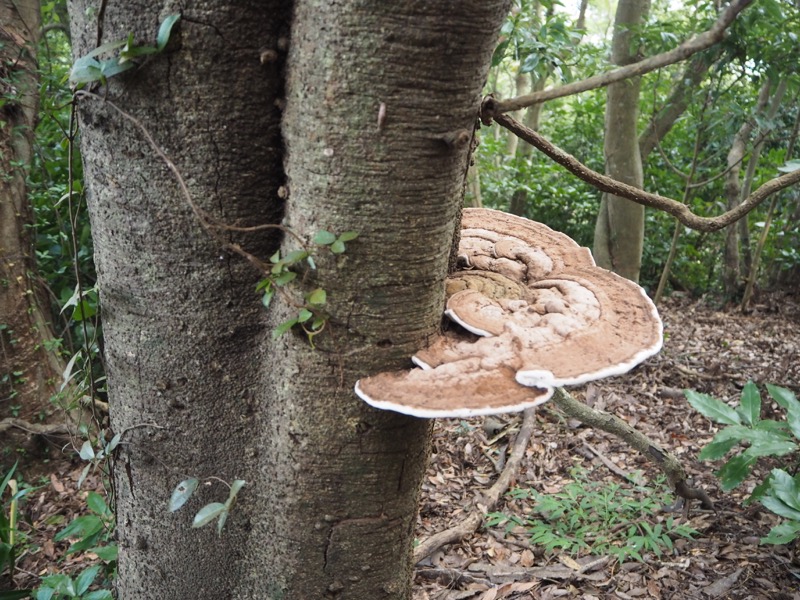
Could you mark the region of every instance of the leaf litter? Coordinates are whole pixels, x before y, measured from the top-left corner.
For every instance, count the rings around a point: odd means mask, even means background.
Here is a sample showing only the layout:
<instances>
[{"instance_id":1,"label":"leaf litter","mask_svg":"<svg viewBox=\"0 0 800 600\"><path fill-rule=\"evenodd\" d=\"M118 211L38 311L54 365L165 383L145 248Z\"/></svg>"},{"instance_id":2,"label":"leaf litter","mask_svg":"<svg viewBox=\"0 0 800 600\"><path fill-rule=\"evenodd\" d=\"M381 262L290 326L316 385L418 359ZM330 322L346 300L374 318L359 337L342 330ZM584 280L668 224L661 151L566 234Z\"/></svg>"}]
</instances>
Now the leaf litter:
<instances>
[{"instance_id":1,"label":"leaf litter","mask_svg":"<svg viewBox=\"0 0 800 600\"><path fill-rule=\"evenodd\" d=\"M741 502L776 463L764 460L742 487L725 494L719 488L712 471L720 465L696 461L700 449L712 439L718 427L691 409L681 390L693 389L733 403L746 382L775 383L800 393L800 301L789 293L766 294L751 314L717 309L701 301L675 296L660 306L667 336L662 352L628 374L570 390L573 395L595 408L613 412L680 458L694 485L703 487L715 502L717 513L690 507L688 524L700 532L694 539L676 538L673 553L644 553L642 562L580 552L575 556L534 545L523 527L504 524L480 529L457 544L445 546L417 565L413 600L469 600L578 598L587 600L642 598L707 600L712 598L800 600L800 553L797 546L760 546L759 541L779 520L759 504L744 507ZM421 540L456 524L471 512L479 494L492 486L503 467L522 415L506 415L465 420L437 420L431 460L423 485L416 537ZM617 470L652 483L660 473L653 465L612 435L590 429L546 406L538 408L536 428L511 487L533 488L544 494L556 494L572 481L571 468L582 467L595 482L621 483ZM26 501L20 525L28 548L19 558L14 584L19 587L35 586L41 576L58 572L75 574L93 563L91 554L81 553L65 557L69 541L53 542L54 536L68 523L87 511L85 495L103 485L93 473L78 492L76 484L84 465L55 459L38 467L37 489ZM501 499L496 511L524 518L534 513L533 500L505 496ZM782 417L780 409L765 402L763 418ZM654 522L674 513L665 513L648 518Z\"/></svg>"},{"instance_id":2,"label":"leaf litter","mask_svg":"<svg viewBox=\"0 0 800 600\"><path fill-rule=\"evenodd\" d=\"M672 551L662 546L662 555L642 550L642 561L592 553L590 549L569 553L532 544L527 530L512 520L481 528L458 543L443 547L417 565L414 600L465 600L578 598L583 599L744 599L800 600L800 554L797 543L784 546L760 545L759 540L780 520L758 503L744 506L743 501L778 462L774 459L762 460L742 486L730 492L722 492L713 473L722 462L699 462L696 457L720 428L692 409L682 392L690 388L733 404L747 381L780 385L800 394L800 301L792 294L777 292L763 295L749 315L675 294L659 307L665 326L664 350L628 374L569 390L575 397L597 409L613 413L680 458L692 484L709 492L717 511L702 510L696 501L687 508L665 505L653 514L641 514L652 525L679 518L699 533L691 539L675 536ZM416 537L421 540L458 523L470 512L477 497L494 483L521 420L520 414L464 420L440 420L436 422L431 460L423 488ZM620 439L567 418L548 404L538 408L536 427L512 487L535 490L542 494L559 494L573 479L572 470L579 467L591 481L634 487L619 476L625 474L660 494L668 489L655 483L662 472ZM534 499L506 493L495 510L522 522L536 514ZM763 418L782 418L782 410L765 400ZM781 457L786 465L793 457Z\"/></svg>"}]
</instances>

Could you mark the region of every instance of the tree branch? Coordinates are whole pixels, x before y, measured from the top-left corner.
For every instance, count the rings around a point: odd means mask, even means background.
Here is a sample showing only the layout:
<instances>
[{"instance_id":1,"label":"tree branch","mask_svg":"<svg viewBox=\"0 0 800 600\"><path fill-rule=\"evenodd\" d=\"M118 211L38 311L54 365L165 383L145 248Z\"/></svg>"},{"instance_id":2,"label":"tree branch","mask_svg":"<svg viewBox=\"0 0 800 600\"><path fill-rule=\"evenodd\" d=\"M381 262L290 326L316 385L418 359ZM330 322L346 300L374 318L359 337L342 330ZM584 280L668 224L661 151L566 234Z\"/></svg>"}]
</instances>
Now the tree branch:
<instances>
[{"instance_id":1,"label":"tree branch","mask_svg":"<svg viewBox=\"0 0 800 600\"><path fill-rule=\"evenodd\" d=\"M537 133L505 115L497 113L497 100L487 96L482 107L482 121L488 125L493 120L536 148L579 178L601 191L625 198L646 206L661 210L673 216L686 226L698 231L711 232L721 229L742 218L771 195L800 181L800 169L777 177L764 184L749 196L738 206L716 217L703 217L695 214L685 205L673 199L645 191L612 179L591 169Z\"/></svg>"},{"instance_id":2,"label":"tree branch","mask_svg":"<svg viewBox=\"0 0 800 600\"><path fill-rule=\"evenodd\" d=\"M642 75L685 59L694 54L710 47L722 40L726 30L735 19L735 17L755 0L733 0L722 12L713 26L708 30L686 41L672 50L648 58L638 62L575 82L554 88L498 102L497 113L510 112L539 103L603 87L622 80Z\"/></svg>"},{"instance_id":3,"label":"tree branch","mask_svg":"<svg viewBox=\"0 0 800 600\"><path fill-rule=\"evenodd\" d=\"M601 411L596 410L577 400L562 388L557 388L552 398L552 402L563 412L589 426L615 435L653 462L664 472L668 482L678 495L686 499L700 499L705 509L714 509L713 503L706 493L701 489L690 487L686 481L686 474L681 464L676 457L665 451L646 436L615 415Z\"/></svg>"},{"instance_id":4,"label":"tree branch","mask_svg":"<svg viewBox=\"0 0 800 600\"><path fill-rule=\"evenodd\" d=\"M10 417L0 420L0 433L9 429L14 428L20 429L29 433L41 435L47 435L68 434L75 433L65 424L55 424L33 423L26 421L22 419Z\"/></svg>"}]
</instances>

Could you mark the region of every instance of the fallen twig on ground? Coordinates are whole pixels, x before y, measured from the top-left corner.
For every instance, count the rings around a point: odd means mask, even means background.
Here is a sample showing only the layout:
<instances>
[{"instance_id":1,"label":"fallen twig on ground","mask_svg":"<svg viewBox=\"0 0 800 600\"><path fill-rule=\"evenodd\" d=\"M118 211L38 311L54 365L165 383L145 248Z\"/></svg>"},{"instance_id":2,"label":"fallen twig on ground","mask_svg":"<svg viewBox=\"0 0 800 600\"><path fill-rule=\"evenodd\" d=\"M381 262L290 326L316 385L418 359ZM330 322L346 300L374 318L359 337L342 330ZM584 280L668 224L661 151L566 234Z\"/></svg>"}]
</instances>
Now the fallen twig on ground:
<instances>
[{"instance_id":1,"label":"fallen twig on ground","mask_svg":"<svg viewBox=\"0 0 800 600\"><path fill-rule=\"evenodd\" d=\"M512 450L503 470L494 484L483 494L474 501L474 507L468 516L457 525L435 534L425 540L416 547L413 554L414 564L418 563L446 544L457 542L476 531L483 521L484 514L492 510L498 502L500 498L508 489L517 471L531 437L535 422L535 409L531 408L524 411L522 424L512 446Z\"/></svg>"},{"instance_id":2,"label":"fallen twig on ground","mask_svg":"<svg viewBox=\"0 0 800 600\"><path fill-rule=\"evenodd\" d=\"M669 484L679 496L687 500L694 499L700 500L703 508L713 510L714 505L707 493L703 489L693 488L688 484L685 470L676 457L662 448L643 434L615 415L594 409L577 400L562 388L557 388L553 396L552 401L561 411L587 425L610 433L620 438L633 448L657 465L664 473Z\"/></svg>"}]
</instances>

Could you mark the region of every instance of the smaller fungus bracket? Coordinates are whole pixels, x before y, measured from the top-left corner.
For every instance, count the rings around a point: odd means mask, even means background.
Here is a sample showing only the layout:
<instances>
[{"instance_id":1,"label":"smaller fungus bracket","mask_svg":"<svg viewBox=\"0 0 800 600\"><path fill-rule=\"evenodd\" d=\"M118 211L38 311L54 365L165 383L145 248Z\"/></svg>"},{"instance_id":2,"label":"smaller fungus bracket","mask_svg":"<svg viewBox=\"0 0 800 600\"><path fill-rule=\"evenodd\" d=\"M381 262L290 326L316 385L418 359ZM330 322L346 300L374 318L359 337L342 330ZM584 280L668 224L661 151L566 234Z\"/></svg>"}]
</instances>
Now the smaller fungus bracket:
<instances>
[{"instance_id":1,"label":"smaller fungus bracket","mask_svg":"<svg viewBox=\"0 0 800 600\"><path fill-rule=\"evenodd\" d=\"M364 378L356 386L356 394L373 406L422 417L463 417L524 410L548 400L554 387L577 384L626 372L661 349L663 328L654 305L639 285L595 265L590 253L568 237L539 223L490 209L464 209L458 264L461 270L448 277L446 315L455 325L442 333L430 346L418 352L412 359L419 369Z\"/></svg>"},{"instance_id":2,"label":"smaller fungus bracket","mask_svg":"<svg viewBox=\"0 0 800 600\"><path fill-rule=\"evenodd\" d=\"M358 381L355 388L356 394L373 407L425 418L465 418L509 412L518 412L545 402L553 395L553 389L522 386L515 382L515 370L503 365L486 368L478 357L473 357L460 362L453 362L431 370L415 369L407 371L381 373Z\"/></svg>"}]
</instances>

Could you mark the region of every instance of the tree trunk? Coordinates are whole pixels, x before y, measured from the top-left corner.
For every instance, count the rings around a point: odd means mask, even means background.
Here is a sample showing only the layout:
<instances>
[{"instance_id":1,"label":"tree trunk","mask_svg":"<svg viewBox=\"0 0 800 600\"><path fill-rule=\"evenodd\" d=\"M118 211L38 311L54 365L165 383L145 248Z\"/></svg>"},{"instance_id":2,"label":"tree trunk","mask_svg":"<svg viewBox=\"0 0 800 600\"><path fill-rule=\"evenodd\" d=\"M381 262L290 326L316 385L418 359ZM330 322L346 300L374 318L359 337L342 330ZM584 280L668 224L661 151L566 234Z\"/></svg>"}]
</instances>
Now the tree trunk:
<instances>
[{"instance_id":1,"label":"tree trunk","mask_svg":"<svg viewBox=\"0 0 800 600\"><path fill-rule=\"evenodd\" d=\"M39 3L30 1L20 2L0 0L0 88L4 101L0 108L0 170L4 175L0 180L0 417L18 416L31 420L50 408L49 400L56 389L62 370L58 359L47 350L44 342L53 338L46 311L40 307L47 306L35 274L35 257L32 234L34 221L32 209L27 197L25 168L31 164L33 153L33 141L39 104L38 76L35 51L40 29Z\"/></svg>"},{"instance_id":2,"label":"tree trunk","mask_svg":"<svg viewBox=\"0 0 800 600\"><path fill-rule=\"evenodd\" d=\"M594 255L598 264L638 283L644 237L644 207L621 197L603 194L595 230ZM638 144L637 124L640 84L639 77L609 85L607 95L604 152L606 159L606 174L615 179L640 188L643 184L643 173ZM635 0L620 0L617 8L612 43L612 63L622 66L636 61L636 49L631 47L636 28L644 24L649 10L649 1Z\"/></svg>"},{"instance_id":3,"label":"tree trunk","mask_svg":"<svg viewBox=\"0 0 800 600\"><path fill-rule=\"evenodd\" d=\"M715 46L710 51L694 55L686 65L685 69L673 80L673 91L662 107L649 122L645 130L639 137L638 145L642 163L646 162L647 158L671 129L677 120L686 110L695 94L700 90L700 85L712 64L717 60L722 50L720 46Z\"/></svg>"},{"instance_id":4,"label":"tree trunk","mask_svg":"<svg viewBox=\"0 0 800 600\"><path fill-rule=\"evenodd\" d=\"M742 182L739 203L750 195L761 153L767 141L770 125L775 119L787 88L787 80L781 78L768 104L764 109L763 119L768 125L762 125L758 140L754 145L747 163L747 168ZM751 249L749 223L749 214L737 222L742 261L741 275L746 281L750 280L752 273L753 259Z\"/></svg>"},{"instance_id":5,"label":"tree trunk","mask_svg":"<svg viewBox=\"0 0 800 600\"><path fill-rule=\"evenodd\" d=\"M292 331L272 341L271 329L298 312L277 298L265 312L253 288L260 277L243 258L224 252L233 243L266 262L281 242L273 229L244 234L202 228L174 179L131 121L100 100L81 100L82 143L104 321L112 427L124 435L115 470L120 548L118 598L367 599L410 598L410 556L419 484L426 468L429 422L369 408L352 394L354 380L377 371L408 366L408 357L438 329L443 303L443 284L462 199L467 155L482 88L506 6L504 1L422 4L300 1L291 12L283 2L187 2L166 54L109 83L108 97L145 127L181 172L196 205L216 220L245 227L283 220L301 238L309 241L317 230L360 233L341 256L320 251L316 269L291 288L304 293L321 286L328 294L328 324L311 346L303 333ZM204 486L185 511L166 513L171 488L186 476L247 480L220 538L212 528L191 529L192 510L228 495L223 485ZM101 42L125 38L152 41L162 12L160 3L108 3ZM71 14L78 55L96 47L96 22L86 22L89 0L74 0ZM294 236L286 236L283 251L298 247Z\"/></svg>"},{"instance_id":6,"label":"tree trunk","mask_svg":"<svg viewBox=\"0 0 800 600\"><path fill-rule=\"evenodd\" d=\"M741 169L749 139L755 126L755 120L752 118L745 121L735 135L727 156L727 173L725 177L726 210L734 208L741 202L742 193L740 177ZM737 294L740 288L740 261L738 241L738 225L735 223L725 228L725 240L723 254L723 283L726 296L731 299ZM754 110L754 116L761 113L766 108L769 98L770 81L766 81L760 90L756 106Z\"/></svg>"}]
</instances>

